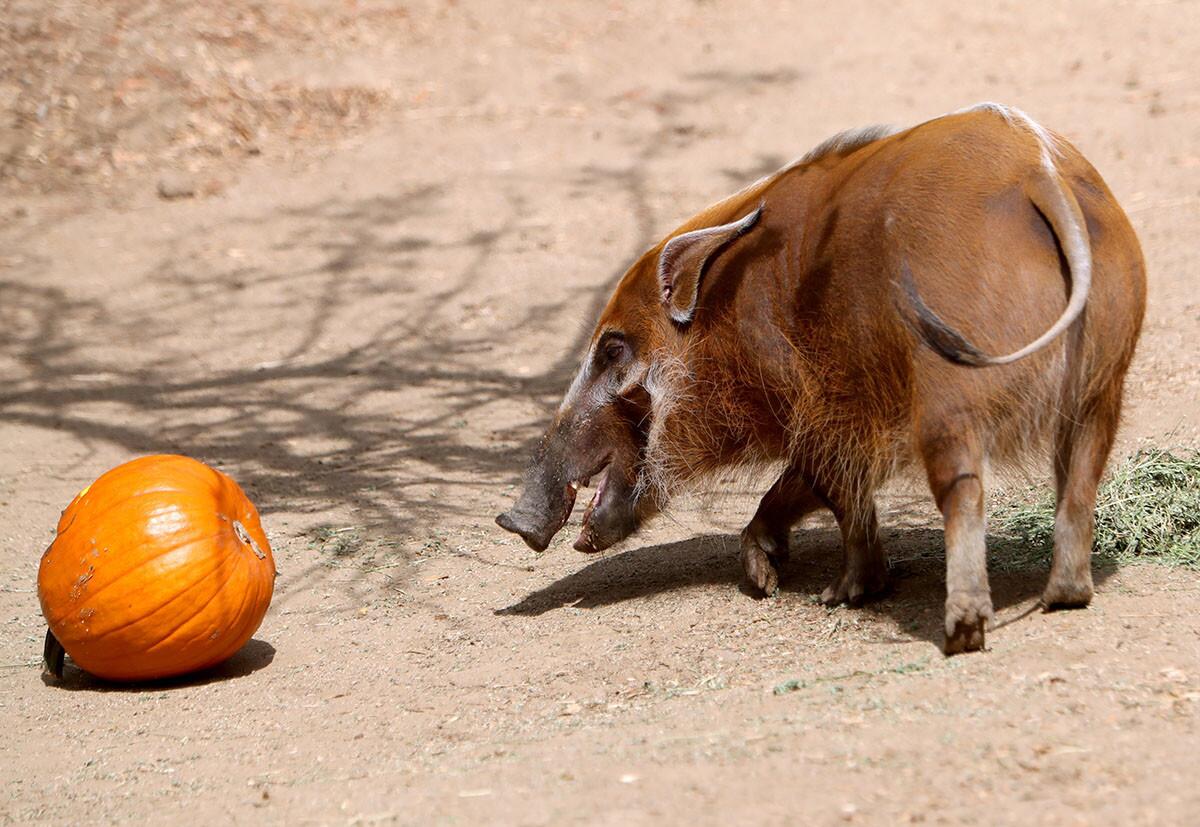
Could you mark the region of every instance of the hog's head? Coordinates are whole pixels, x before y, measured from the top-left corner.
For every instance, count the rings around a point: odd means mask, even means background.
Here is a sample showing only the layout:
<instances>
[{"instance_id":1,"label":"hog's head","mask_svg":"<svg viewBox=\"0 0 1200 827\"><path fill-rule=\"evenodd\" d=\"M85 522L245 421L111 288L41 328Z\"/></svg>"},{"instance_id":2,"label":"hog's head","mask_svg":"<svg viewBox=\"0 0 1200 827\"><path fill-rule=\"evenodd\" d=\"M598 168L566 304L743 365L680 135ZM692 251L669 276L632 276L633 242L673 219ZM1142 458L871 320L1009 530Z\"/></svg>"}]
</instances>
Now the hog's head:
<instances>
[{"instance_id":1,"label":"hog's head","mask_svg":"<svg viewBox=\"0 0 1200 827\"><path fill-rule=\"evenodd\" d=\"M523 492L514 507L496 518L500 527L520 535L531 548L542 552L570 517L578 489L596 482L575 549L595 553L623 540L665 504L666 493L647 476L647 452L655 438L654 420L662 408L657 378L694 321L703 273L714 257L758 222L762 206L740 219L717 226L704 226L674 236L645 254L623 277L597 323L581 366L525 474Z\"/></svg>"}]
</instances>

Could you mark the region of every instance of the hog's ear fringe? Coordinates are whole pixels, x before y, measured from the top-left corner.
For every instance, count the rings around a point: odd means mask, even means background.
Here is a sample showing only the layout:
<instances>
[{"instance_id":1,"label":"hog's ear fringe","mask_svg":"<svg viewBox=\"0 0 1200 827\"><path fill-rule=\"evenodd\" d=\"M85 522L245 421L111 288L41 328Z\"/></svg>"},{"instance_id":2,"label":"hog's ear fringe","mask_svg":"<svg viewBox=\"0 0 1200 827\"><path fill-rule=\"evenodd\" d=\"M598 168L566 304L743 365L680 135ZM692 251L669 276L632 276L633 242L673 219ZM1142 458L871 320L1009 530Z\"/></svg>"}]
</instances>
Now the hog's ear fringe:
<instances>
[{"instance_id":1,"label":"hog's ear fringe","mask_svg":"<svg viewBox=\"0 0 1200 827\"><path fill-rule=\"evenodd\" d=\"M719 226L695 230L672 238L664 247L659 257L658 278L661 296L671 319L678 324L685 325L691 322L695 311L702 275L710 259L724 247L754 227L763 213L764 205L760 204L758 208L740 220Z\"/></svg>"}]
</instances>

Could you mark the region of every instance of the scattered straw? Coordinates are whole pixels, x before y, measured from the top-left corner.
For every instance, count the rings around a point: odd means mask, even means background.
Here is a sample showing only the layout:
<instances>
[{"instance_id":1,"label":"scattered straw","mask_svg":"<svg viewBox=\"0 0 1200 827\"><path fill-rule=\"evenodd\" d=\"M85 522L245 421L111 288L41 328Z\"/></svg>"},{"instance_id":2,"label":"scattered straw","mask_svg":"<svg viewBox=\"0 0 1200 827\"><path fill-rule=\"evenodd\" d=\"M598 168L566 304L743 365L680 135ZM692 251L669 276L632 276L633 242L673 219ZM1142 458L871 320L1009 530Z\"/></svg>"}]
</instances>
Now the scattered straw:
<instances>
[{"instance_id":1,"label":"scattered straw","mask_svg":"<svg viewBox=\"0 0 1200 827\"><path fill-rule=\"evenodd\" d=\"M1093 552L1097 557L1117 563L1145 560L1167 565L1200 568L1200 451L1154 449L1144 449L1118 465L1100 488L1097 503ZM1054 504L1052 496L1006 504L993 511L990 530L999 543L1000 558L1013 567L1048 561L1053 543Z\"/></svg>"}]
</instances>

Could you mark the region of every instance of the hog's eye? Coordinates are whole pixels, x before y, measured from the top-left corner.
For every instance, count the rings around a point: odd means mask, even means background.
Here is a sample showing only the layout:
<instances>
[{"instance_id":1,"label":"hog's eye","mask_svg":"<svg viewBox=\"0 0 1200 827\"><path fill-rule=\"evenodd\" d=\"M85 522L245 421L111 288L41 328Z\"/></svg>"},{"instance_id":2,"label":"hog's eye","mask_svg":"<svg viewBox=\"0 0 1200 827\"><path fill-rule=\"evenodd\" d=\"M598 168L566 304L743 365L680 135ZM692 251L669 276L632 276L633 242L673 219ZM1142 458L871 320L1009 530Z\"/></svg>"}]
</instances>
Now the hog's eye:
<instances>
[{"instance_id":1,"label":"hog's eye","mask_svg":"<svg viewBox=\"0 0 1200 827\"><path fill-rule=\"evenodd\" d=\"M598 367L604 368L619 365L625 362L631 353L630 344L619 334L614 333L606 336L601 342L597 354Z\"/></svg>"}]
</instances>

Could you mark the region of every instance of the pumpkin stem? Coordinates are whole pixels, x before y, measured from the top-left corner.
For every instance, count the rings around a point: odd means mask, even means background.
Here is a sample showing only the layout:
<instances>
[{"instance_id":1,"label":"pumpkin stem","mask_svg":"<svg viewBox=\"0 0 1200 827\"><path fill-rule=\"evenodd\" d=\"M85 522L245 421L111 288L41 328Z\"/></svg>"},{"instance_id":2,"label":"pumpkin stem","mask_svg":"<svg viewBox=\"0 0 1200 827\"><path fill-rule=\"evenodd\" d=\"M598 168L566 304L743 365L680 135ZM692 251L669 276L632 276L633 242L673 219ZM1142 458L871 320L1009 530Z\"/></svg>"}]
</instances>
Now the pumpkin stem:
<instances>
[{"instance_id":1,"label":"pumpkin stem","mask_svg":"<svg viewBox=\"0 0 1200 827\"><path fill-rule=\"evenodd\" d=\"M48 627L45 640L43 658L43 673L50 675L57 679L61 679L63 674L65 650Z\"/></svg>"},{"instance_id":2,"label":"pumpkin stem","mask_svg":"<svg viewBox=\"0 0 1200 827\"><path fill-rule=\"evenodd\" d=\"M242 542L250 546L254 554L260 559L265 559L265 554L260 548L257 543L248 532L240 521L234 520L232 523L235 533Z\"/></svg>"}]
</instances>

